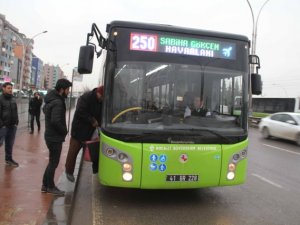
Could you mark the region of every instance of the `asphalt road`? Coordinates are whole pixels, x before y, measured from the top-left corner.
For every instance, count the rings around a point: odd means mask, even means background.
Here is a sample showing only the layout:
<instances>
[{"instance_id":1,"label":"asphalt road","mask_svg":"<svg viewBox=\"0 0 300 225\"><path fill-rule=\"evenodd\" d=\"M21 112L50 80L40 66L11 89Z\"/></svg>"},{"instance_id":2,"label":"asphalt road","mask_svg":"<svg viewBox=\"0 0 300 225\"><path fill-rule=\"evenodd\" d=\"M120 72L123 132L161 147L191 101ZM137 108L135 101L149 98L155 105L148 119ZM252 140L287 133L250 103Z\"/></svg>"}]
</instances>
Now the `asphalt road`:
<instances>
[{"instance_id":1,"label":"asphalt road","mask_svg":"<svg viewBox=\"0 0 300 225\"><path fill-rule=\"evenodd\" d=\"M300 225L300 148L293 143L276 139L266 140L262 139L257 129L251 128L249 134L250 142L248 154L249 162L247 182L241 186L208 188L189 190L145 190L110 188L102 186L98 183L96 176L91 174L91 165L85 162L80 176L74 209L72 225L82 224L113 225L198 225L294 225Z\"/></svg>"}]
</instances>

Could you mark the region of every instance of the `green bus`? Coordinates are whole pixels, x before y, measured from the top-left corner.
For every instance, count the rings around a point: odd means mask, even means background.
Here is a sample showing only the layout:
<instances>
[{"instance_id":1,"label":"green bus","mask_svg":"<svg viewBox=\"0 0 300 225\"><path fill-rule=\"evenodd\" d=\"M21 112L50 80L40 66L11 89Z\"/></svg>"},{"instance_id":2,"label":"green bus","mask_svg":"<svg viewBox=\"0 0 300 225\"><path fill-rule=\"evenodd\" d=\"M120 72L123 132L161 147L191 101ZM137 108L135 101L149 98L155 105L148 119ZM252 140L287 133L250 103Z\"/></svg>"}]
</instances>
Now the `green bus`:
<instances>
[{"instance_id":1,"label":"green bus","mask_svg":"<svg viewBox=\"0 0 300 225\"><path fill-rule=\"evenodd\" d=\"M78 64L78 71L82 74L92 72L94 52L104 59L103 70L104 95L99 154L99 170L98 174L100 183L107 186L148 189L184 189L216 186L235 185L245 182L247 169L248 126L247 122L250 87L253 94L261 94L261 81L257 71L260 66L258 57L249 55L250 41L244 36L165 25L120 21L114 21L107 25L107 39L103 36L95 24L92 25L91 33L88 33L86 45L81 47ZM193 110L193 100L197 97L203 100L206 111L205 115L186 115ZM241 105L237 116L234 101L236 96L241 96ZM257 72L250 75L250 64L254 64ZM96 38L99 47L92 43L92 37Z\"/></svg>"}]
</instances>

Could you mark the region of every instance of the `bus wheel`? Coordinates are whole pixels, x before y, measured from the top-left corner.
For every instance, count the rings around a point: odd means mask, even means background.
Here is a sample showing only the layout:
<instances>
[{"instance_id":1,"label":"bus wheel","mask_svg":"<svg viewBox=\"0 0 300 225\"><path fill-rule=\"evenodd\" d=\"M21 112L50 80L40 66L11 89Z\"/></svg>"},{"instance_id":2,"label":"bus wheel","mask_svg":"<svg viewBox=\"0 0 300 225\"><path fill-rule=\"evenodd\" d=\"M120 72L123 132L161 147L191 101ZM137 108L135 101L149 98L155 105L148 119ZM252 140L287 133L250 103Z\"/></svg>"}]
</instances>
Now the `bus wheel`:
<instances>
[{"instance_id":1,"label":"bus wheel","mask_svg":"<svg viewBox=\"0 0 300 225\"><path fill-rule=\"evenodd\" d=\"M267 139L271 136L270 135L269 131L267 127L264 127L262 131L262 134L265 139Z\"/></svg>"}]
</instances>

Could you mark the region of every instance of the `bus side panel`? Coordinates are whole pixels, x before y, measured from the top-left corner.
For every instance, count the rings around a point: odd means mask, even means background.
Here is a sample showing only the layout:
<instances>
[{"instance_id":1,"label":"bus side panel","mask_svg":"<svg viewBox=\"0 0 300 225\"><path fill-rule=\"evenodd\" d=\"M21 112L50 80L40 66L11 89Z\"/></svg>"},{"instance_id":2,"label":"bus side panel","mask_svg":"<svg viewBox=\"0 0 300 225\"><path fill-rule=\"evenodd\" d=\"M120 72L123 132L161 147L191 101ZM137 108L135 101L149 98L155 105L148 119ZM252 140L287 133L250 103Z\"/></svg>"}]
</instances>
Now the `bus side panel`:
<instances>
[{"instance_id":1,"label":"bus side panel","mask_svg":"<svg viewBox=\"0 0 300 225\"><path fill-rule=\"evenodd\" d=\"M183 189L204 187L215 186L219 186L221 163L221 145L205 145L183 144L143 144L143 162L142 175L141 188L148 189ZM179 177L179 181L175 179Z\"/></svg>"},{"instance_id":2,"label":"bus side panel","mask_svg":"<svg viewBox=\"0 0 300 225\"><path fill-rule=\"evenodd\" d=\"M101 184L108 186L137 188L140 188L141 166L142 150L142 145L139 143L127 143L116 140L108 137L101 133L99 168L98 176ZM119 158L120 153L127 155L128 159L126 162L130 162L132 165L132 171L133 177L132 181L123 181L123 172L122 166L125 161ZM116 153L109 157L106 152L113 150Z\"/></svg>"},{"instance_id":3,"label":"bus side panel","mask_svg":"<svg viewBox=\"0 0 300 225\"><path fill-rule=\"evenodd\" d=\"M220 181L220 186L233 185L241 184L245 182L247 173L247 166L248 162L247 155L248 139L244 141L243 142L231 145L222 145L222 169ZM235 172L235 176L233 180L228 180L227 177L227 173L229 172L228 167L229 163L234 163L236 166ZM239 154L239 159L234 161L233 157L235 154ZM246 152L245 156L243 153L245 153Z\"/></svg>"}]
</instances>

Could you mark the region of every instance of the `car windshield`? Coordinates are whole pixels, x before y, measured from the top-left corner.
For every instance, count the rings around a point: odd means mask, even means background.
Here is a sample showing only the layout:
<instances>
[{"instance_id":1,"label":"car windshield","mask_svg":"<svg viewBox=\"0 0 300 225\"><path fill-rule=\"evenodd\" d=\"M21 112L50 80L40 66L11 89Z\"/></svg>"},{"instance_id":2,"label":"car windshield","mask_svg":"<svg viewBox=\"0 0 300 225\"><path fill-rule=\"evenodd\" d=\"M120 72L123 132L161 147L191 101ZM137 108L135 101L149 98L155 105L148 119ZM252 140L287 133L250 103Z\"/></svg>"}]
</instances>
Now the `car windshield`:
<instances>
[{"instance_id":1,"label":"car windshield","mask_svg":"<svg viewBox=\"0 0 300 225\"><path fill-rule=\"evenodd\" d=\"M295 116L298 121L299 124L300 122L300 114L299 114L295 115Z\"/></svg>"}]
</instances>

